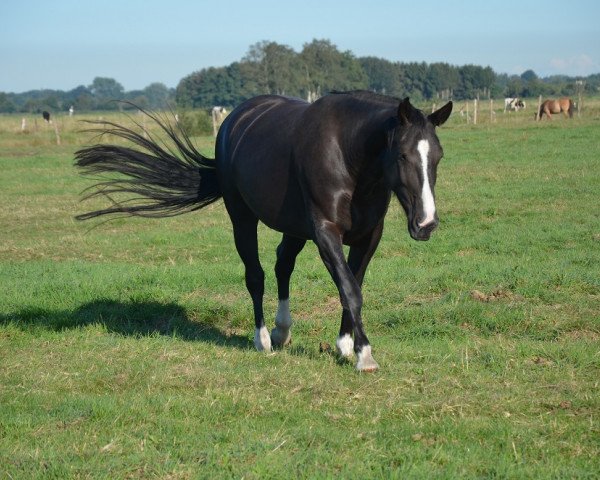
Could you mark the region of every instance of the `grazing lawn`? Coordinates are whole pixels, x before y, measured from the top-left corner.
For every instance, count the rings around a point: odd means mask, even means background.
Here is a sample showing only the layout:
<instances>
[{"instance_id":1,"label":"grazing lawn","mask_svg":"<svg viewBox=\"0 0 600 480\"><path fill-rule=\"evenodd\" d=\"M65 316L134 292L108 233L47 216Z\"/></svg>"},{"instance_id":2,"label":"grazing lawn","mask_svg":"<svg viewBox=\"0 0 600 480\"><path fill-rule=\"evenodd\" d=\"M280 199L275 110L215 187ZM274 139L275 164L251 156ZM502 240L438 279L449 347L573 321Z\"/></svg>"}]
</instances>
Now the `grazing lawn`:
<instances>
[{"instance_id":1,"label":"grazing lawn","mask_svg":"<svg viewBox=\"0 0 600 480\"><path fill-rule=\"evenodd\" d=\"M291 311L295 320L292 345L269 356L253 350L252 308L222 201L196 212L165 220L124 219L78 223L72 217L101 204L79 202L79 193L91 183L72 168L74 151L89 140L68 117L59 121L61 145L56 145L55 130L44 125L21 134L19 116L0 116L0 479L61 478L598 478L600 469L600 109L591 100L586 114L573 120L531 121L532 111L495 115L495 123L468 124L457 114L438 132L446 154L439 168L436 190L440 227L429 242L413 242L408 235L405 217L395 199L390 209L382 242L366 274L364 320L380 371L362 375L332 352L342 315L337 292L312 243L300 254L291 285ZM260 247L266 278L265 309L271 329L277 302L273 269L279 234L260 227ZM195 139L203 152L212 155L212 137Z\"/></svg>"}]
</instances>

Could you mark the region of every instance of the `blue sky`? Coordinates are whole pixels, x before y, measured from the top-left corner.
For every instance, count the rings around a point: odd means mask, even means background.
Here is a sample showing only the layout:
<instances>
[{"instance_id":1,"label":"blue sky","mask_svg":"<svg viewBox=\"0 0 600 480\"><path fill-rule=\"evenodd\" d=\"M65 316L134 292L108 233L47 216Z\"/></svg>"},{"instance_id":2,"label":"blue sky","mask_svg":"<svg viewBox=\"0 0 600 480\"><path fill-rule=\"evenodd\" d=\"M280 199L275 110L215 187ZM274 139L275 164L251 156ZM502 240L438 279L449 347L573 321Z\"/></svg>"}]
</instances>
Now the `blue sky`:
<instances>
[{"instance_id":1,"label":"blue sky","mask_svg":"<svg viewBox=\"0 0 600 480\"><path fill-rule=\"evenodd\" d=\"M347 0L336 2L324 0L230 0L193 1L175 0L100 0L30 0L18 2L8 0L0 2L0 92L19 92L43 88L69 90L79 85L89 85L96 76L113 77L128 90L140 89L155 81L174 88L181 78L204 67L227 65L242 58L251 44L267 39L290 46L297 51L314 38L331 40L341 51L350 50L357 56L375 56L394 61L447 62L454 65L473 64L492 67L498 73L519 74L531 68L541 77L554 74L583 75L600 72L600 0L545 1L481 0L440 1L434 0Z\"/></svg>"}]
</instances>

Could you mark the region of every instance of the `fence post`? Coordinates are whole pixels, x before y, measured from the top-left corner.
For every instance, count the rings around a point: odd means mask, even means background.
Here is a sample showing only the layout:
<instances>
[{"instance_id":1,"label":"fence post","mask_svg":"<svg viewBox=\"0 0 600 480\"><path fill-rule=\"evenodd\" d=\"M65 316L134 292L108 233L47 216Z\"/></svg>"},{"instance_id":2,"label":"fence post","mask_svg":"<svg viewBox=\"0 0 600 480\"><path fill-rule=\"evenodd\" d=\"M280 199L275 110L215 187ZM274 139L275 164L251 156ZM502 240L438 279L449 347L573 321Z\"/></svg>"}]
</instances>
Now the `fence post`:
<instances>
[{"instance_id":1,"label":"fence post","mask_svg":"<svg viewBox=\"0 0 600 480\"><path fill-rule=\"evenodd\" d=\"M473 124L476 125L477 123L477 114L478 104L477 99L474 99L474 105Z\"/></svg>"},{"instance_id":2,"label":"fence post","mask_svg":"<svg viewBox=\"0 0 600 480\"><path fill-rule=\"evenodd\" d=\"M58 123L55 118L54 124L54 128L56 139L56 143L59 147L61 144L60 136L59 134Z\"/></svg>"},{"instance_id":3,"label":"fence post","mask_svg":"<svg viewBox=\"0 0 600 480\"><path fill-rule=\"evenodd\" d=\"M493 103L493 99L491 97L490 100L490 123L493 123L494 117Z\"/></svg>"},{"instance_id":4,"label":"fence post","mask_svg":"<svg viewBox=\"0 0 600 480\"><path fill-rule=\"evenodd\" d=\"M583 105L582 103L583 101L583 96L582 96L585 84L586 83L582 80L578 80L575 82L576 86L576 90L578 95L577 112L577 117L580 118Z\"/></svg>"}]
</instances>

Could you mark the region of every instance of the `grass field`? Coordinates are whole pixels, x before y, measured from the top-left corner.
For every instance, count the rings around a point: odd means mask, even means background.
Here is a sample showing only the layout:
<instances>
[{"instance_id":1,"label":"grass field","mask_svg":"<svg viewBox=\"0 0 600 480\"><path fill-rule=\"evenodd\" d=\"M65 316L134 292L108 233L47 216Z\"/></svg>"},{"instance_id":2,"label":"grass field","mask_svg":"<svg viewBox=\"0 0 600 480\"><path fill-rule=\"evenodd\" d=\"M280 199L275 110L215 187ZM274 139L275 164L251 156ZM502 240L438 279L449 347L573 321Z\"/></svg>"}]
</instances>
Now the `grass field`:
<instances>
[{"instance_id":1,"label":"grass field","mask_svg":"<svg viewBox=\"0 0 600 480\"><path fill-rule=\"evenodd\" d=\"M118 220L107 223L76 223L72 216L96 205L79 203L79 192L91 183L79 177L72 167L73 152L89 140L70 118L59 118L61 145L56 145L54 129L41 123L21 134L19 116L0 116L0 479L58 478L541 478L598 478L600 471L600 103L589 102L582 118L534 123L533 110L496 116L496 122L472 126L457 114L439 132L445 151L436 190L441 226L428 243L411 241L404 216L396 202L389 211L383 241L366 275L364 320L380 370L374 374L357 374L352 364L340 362L321 342L334 344L341 312L336 291L312 244L300 254L292 282L293 344L269 356L253 351L251 306L222 202L201 211L167 220ZM271 328L277 305L273 267L279 235L260 227L261 255L267 275L265 305ZM197 138L203 152L212 154L212 138Z\"/></svg>"}]
</instances>

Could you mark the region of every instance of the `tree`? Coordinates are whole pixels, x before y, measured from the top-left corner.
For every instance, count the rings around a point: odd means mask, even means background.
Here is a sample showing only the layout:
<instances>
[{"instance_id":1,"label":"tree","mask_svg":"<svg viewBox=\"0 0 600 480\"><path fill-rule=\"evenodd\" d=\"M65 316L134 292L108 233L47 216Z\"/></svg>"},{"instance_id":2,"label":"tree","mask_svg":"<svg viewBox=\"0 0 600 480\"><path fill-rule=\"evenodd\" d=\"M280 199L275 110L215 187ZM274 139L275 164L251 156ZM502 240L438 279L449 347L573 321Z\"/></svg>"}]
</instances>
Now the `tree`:
<instances>
[{"instance_id":1,"label":"tree","mask_svg":"<svg viewBox=\"0 0 600 480\"><path fill-rule=\"evenodd\" d=\"M510 77L506 85L505 95L508 97L516 97L523 96L523 82L520 77L515 75Z\"/></svg>"},{"instance_id":2,"label":"tree","mask_svg":"<svg viewBox=\"0 0 600 480\"><path fill-rule=\"evenodd\" d=\"M168 107L169 95L169 89L162 83L155 82L151 84L144 88L143 92L143 96L147 99L148 104L148 108L152 110L164 109Z\"/></svg>"},{"instance_id":3,"label":"tree","mask_svg":"<svg viewBox=\"0 0 600 480\"><path fill-rule=\"evenodd\" d=\"M112 78L100 77L95 77L89 88L92 94L97 100L98 104L98 108L107 109L116 109L119 107L113 100L120 100L123 98L124 90L123 86L118 82Z\"/></svg>"},{"instance_id":4,"label":"tree","mask_svg":"<svg viewBox=\"0 0 600 480\"><path fill-rule=\"evenodd\" d=\"M424 92L426 97L430 99L435 98L449 99L453 94L454 89L456 89L459 84L460 77L458 68L445 63L434 63L429 65L428 74L428 81L426 90Z\"/></svg>"},{"instance_id":5,"label":"tree","mask_svg":"<svg viewBox=\"0 0 600 480\"><path fill-rule=\"evenodd\" d=\"M465 65L459 68L460 82L455 92L458 98L474 98L480 95L487 96L491 95L491 89L494 84L495 74L491 67L484 67L473 65Z\"/></svg>"},{"instance_id":6,"label":"tree","mask_svg":"<svg viewBox=\"0 0 600 480\"><path fill-rule=\"evenodd\" d=\"M303 71L302 89L308 99L313 99L332 90L348 90L364 88L368 87L368 78L359 61L349 51L341 52L328 40L315 40L310 43L305 44L300 55Z\"/></svg>"},{"instance_id":7,"label":"tree","mask_svg":"<svg viewBox=\"0 0 600 480\"><path fill-rule=\"evenodd\" d=\"M528 82L538 80L538 76L537 75L533 70L529 69L522 73L520 77L524 82Z\"/></svg>"},{"instance_id":8,"label":"tree","mask_svg":"<svg viewBox=\"0 0 600 480\"><path fill-rule=\"evenodd\" d=\"M63 97L63 108L67 109L72 106L78 111L92 110L95 106L95 100L90 89L82 85L81 85L65 93Z\"/></svg>"},{"instance_id":9,"label":"tree","mask_svg":"<svg viewBox=\"0 0 600 480\"><path fill-rule=\"evenodd\" d=\"M298 55L293 49L285 45L280 45L275 42L263 41L251 46L246 56L242 59L241 66L245 76L253 79L256 94L264 94L297 95L300 89L299 80L301 70L299 66Z\"/></svg>"},{"instance_id":10,"label":"tree","mask_svg":"<svg viewBox=\"0 0 600 480\"><path fill-rule=\"evenodd\" d=\"M208 108L214 106L232 106L238 104L244 99L242 82L243 82L239 64L234 63L228 67L216 68L212 67L195 72L182 79L177 86L175 97L177 105L184 108Z\"/></svg>"},{"instance_id":11,"label":"tree","mask_svg":"<svg viewBox=\"0 0 600 480\"><path fill-rule=\"evenodd\" d=\"M16 111L16 107L14 104L9 98L7 94L3 92L0 92L0 112L5 113L12 113Z\"/></svg>"},{"instance_id":12,"label":"tree","mask_svg":"<svg viewBox=\"0 0 600 480\"><path fill-rule=\"evenodd\" d=\"M384 59L373 57L363 57L358 59L368 79L368 89L377 93L392 95L399 95L401 90L400 81L400 75L398 65Z\"/></svg>"},{"instance_id":13,"label":"tree","mask_svg":"<svg viewBox=\"0 0 600 480\"><path fill-rule=\"evenodd\" d=\"M136 107L147 109L151 109L148 98L146 96L144 90L133 90L125 93L123 99L127 101L132 103L134 105L125 104L121 106L125 110L136 110Z\"/></svg>"},{"instance_id":14,"label":"tree","mask_svg":"<svg viewBox=\"0 0 600 480\"><path fill-rule=\"evenodd\" d=\"M415 62L409 63L401 63L399 66L399 76L401 88L400 93L400 97L411 97L419 100L424 98L424 92L426 89L427 73L427 64L424 62L419 63Z\"/></svg>"}]
</instances>

